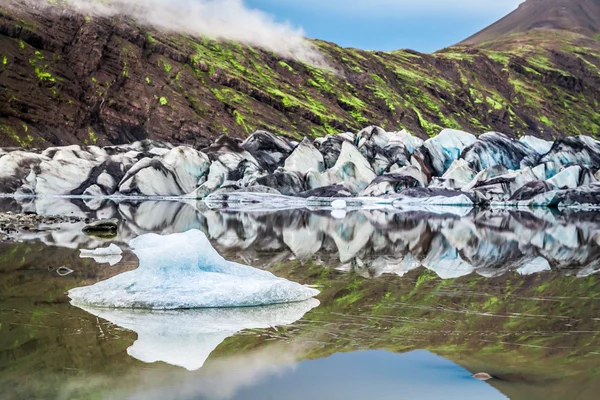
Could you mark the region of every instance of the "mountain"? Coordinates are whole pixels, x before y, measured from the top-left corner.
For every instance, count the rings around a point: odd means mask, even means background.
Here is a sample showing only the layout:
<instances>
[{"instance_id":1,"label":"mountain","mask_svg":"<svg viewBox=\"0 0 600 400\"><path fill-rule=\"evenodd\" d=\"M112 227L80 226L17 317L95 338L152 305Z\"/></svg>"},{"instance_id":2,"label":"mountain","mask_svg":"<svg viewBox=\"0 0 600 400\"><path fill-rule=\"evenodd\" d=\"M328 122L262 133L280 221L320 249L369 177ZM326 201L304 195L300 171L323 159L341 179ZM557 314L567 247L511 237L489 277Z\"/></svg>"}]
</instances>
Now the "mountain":
<instances>
[{"instance_id":1,"label":"mountain","mask_svg":"<svg viewBox=\"0 0 600 400\"><path fill-rule=\"evenodd\" d=\"M476 133L495 130L514 136L533 134L547 138L571 135L600 133L600 44L594 37L595 28L577 33L543 27L522 33L512 25L493 31L503 33L490 43L475 39L428 55L409 50L386 52L356 50L317 40L312 43L321 51L331 69L320 69L264 50L234 43L159 31L123 17L90 17L56 6L49 8L33 7L16 0L5 0L0 7L0 146L42 147L71 144L120 144L146 138L203 147L223 134L242 138L260 129L297 139L360 129L370 124L380 125L388 131L406 129L423 138L437 134L444 126ZM529 0L517 10L528 10L531 4L554 4L557 0ZM571 1L589 8L598 1Z\"/></svg>"},{"instance_id":2,"label":"mountain","mask_svg":"<svg viewBox=\"0 0 600 400\"><path fill-rule=\"evenodd\" d=\"M463 45L479 45L487 43L492 43L508 35L523 34L535 30L559 30L566 31L570 34L580 34L585 36L599 38L600 28L600 0L527 0L514 11L500 20L462 42Z\"/></svg>"}]
</instances>

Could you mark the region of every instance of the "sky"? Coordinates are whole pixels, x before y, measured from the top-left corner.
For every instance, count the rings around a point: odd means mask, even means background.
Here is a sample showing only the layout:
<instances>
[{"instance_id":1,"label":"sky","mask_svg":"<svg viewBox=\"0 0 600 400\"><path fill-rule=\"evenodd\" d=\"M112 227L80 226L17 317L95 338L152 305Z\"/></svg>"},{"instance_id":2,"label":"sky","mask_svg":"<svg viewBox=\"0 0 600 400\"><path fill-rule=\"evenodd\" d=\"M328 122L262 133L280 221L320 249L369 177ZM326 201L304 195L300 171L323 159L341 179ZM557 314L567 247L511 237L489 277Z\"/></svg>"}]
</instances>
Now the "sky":
<instances>
[{"instance_id":1,"label":"sky","mask_svg":"<svg viewBox=\"0 0 600 400\"><path fill-rule=\"evenodd\" d=\"M244 0L248 7L263 11L273 16L277 21L289 23L294 27L303 29L305 36L330 41L342 46L385 51L407 48L425 52L432 52L459 42L489 25L515 9L524 0Z\"/></svg>"}]
</instances>

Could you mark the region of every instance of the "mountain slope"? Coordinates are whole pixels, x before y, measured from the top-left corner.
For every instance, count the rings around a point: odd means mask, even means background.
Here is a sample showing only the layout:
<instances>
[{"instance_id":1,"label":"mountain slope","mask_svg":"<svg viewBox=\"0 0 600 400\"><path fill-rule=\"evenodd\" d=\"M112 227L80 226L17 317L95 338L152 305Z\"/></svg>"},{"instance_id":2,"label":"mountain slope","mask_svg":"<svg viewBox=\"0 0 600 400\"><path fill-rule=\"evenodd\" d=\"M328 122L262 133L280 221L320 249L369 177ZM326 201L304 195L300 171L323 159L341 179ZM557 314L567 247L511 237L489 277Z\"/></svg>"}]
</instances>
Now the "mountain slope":
<instances>
[{"instance_id":1,"label":"mountain slope","mask_svg":"<svg viewBox=\"0 0 600 400\"><path fill-rule=\"evenodd\" d=\"M506 35L518 33L525 33L536 29L553 30L562 30L590 37L594 37L600 33L600 0L527 0L514 11L500 20L462 42L461 45L480 45L491 41L495 41Z\"/></svg>"},{"instance_id":2,"label":"mountain slope","mask_svg":"<svg viewBox=\"0 0 600 400\"><path fill-rule=\"evenodd\" d=\"M581 42L579 37L557 37L549 47L547 35L540 35L541 44L522 46L504 45L497 48L454 47L432 54L422 54L407 50L386 53L341 48L331 43L314 41L333 69L326 71L258 49L237 44L156 31L127 19L88 17L58 8L38 9L10 0L0 10L0 146L46 147L59 144L118 144L147 138L203 146L223 134L244 138L258 128L294 138L323 135L378 124L389 130L406 129L422 137L435 134L444 126L479 133L495 129L513 135L532 133L545 137L600 133L600 116L597 111L600 100L600 51L595 41Z\"/></svg>"}]
</instances>

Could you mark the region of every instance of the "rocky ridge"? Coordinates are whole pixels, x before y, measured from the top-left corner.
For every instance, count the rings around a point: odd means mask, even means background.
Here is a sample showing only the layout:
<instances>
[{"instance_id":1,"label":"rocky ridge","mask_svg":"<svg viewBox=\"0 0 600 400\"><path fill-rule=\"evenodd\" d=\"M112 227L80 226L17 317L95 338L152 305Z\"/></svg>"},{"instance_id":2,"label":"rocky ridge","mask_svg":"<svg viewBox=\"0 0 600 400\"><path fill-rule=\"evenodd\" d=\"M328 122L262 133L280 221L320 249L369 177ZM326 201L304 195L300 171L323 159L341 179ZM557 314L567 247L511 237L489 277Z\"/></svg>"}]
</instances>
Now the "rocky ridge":
<instances>
[{"instance_id":1,"label":"rocky ridge","mask_svg":"<svg viewBox=\"0 0 600 400\"><path fill-rule=\"evenodd\" d=\"M317 139L294 142L265 131L257 131L244 141L224 136L202 150L149 141L138 142L128 145L102 147L77 145L34 151L19 149L0 149L0 193L11 196L81 196L89 198L116 197L183 197L218 202L272 203L276 207L292 202L314 202L340 208L369 203L392 203L397 206L428 205L586 206L600 206L600 142L588 136L571 137L550 142L528 135L516 140L496 131L477 136L463 131L444 129L439 135L424 141L406 132L388 132L379 127L371 126L356 133L348 132Z\"/></svg>"}]
</instances>

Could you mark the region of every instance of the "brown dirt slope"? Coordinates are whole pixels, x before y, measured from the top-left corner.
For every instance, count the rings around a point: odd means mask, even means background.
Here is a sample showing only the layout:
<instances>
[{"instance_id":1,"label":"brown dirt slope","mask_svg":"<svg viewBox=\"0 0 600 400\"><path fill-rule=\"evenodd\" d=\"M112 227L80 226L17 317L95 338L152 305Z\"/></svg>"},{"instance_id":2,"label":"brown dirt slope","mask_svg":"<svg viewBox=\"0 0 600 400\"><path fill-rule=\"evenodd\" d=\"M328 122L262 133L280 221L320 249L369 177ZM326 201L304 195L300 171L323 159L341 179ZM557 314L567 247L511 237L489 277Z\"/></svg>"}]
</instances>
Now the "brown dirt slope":
<instances>
[{"instance_id":1,"label":"brown dirt slope","mask_svg":"<svg viewBox=\"0 0 600 400\"><path fill-rule=\"evenodd\" d=\"M329 72L249 46L159 31L122 18L100 18L81 15L59 8L34 8L16 0L5 0L0 6L0 146L43 147L72 144L119 144L148 138L201 147L223 134L244 138L259 128L297 139L360 129L373 123L389 130L407 129L420 137L434 136L444 127L479 133L495 130L516 136L529 133L545 137L600 134L600 42L580 34L548 29L504 37L492 46L456 46L428 55L409 50L382 52L342 48L329 42L313 41L333 69Z\"/></svg>"},{"instance_id":2,"label":"brown dirt slope","mask_svg":"<svg viewBox=\"0 0 600 400\"><path fill-rule=\"evenodd\" d=\"M511 13L495 23L460 43L462 45L477 45L496 40L506 35L517 33L524 33L536 29L566 30L570 32L592 37L600 33L600 0L527 0Z\"/></svg>"}]
</instances>

